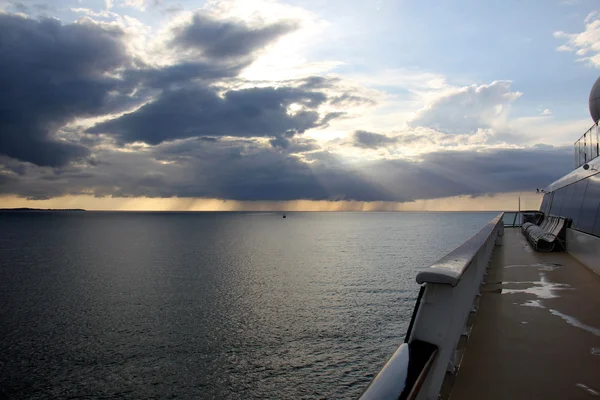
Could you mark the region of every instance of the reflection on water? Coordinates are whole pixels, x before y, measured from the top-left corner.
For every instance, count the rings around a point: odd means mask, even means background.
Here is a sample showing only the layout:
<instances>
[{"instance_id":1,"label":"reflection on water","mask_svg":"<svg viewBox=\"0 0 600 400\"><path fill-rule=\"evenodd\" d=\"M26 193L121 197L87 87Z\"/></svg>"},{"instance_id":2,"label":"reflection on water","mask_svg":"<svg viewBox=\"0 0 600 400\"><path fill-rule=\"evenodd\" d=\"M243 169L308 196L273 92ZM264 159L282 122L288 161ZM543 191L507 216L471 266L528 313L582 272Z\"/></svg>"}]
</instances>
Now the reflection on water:
<instances>
[{"instance_id":1,"label":"reflection on water","mask_svg":"<svg viewBox=\"0 0 600 400\"><path fill-rule=\"evenodd\" d=\"M428 265L472 235L494 216L488 213L369 213L289 213L284 221L279 214L242 213L85 213L0 214L0 321L0 397L20 398L79 397L149 398L186 397L199 398L355 398L403 339L416 294L415 270Z\"/></svg>"}]
</instances>

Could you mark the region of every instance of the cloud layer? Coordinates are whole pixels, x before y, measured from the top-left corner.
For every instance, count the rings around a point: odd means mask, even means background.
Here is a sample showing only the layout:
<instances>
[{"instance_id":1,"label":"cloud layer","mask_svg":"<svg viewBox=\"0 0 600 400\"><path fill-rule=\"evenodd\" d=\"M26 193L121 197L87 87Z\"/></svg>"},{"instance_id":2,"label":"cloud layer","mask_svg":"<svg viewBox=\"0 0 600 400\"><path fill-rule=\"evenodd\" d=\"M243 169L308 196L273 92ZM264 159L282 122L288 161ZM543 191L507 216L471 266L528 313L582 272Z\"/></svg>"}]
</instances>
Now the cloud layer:
<instances>
[{"instance_id":1,"label":"cloud layer","mask_svg":"<svg viewBox=\"0 0 600 400\"><path fill-rule=\"evenodd\" d=\"M14 173L7 175L0 189L1 194L18 194L31 198L45 198L69 194L91 194L96 196L139 197L197 197L242 200L265 200L280 201L300 199L320 200L407 201L436 198L466 194L477 195L521 190L530 191L544 186L569 170L572 151L568 148L494 149L478 151L439 151L424 154L420 160L384 159L358 163L349 163L326 151L316 151L310 142L292 144L285 152L253 140L227 140L188 139L178 142L161 144L138 153L128 153L105 150L94 155L103 161L98 166L82 168L75 166L58 170L13 164ZM305 155L308 163L293 154L294 150L313 150ZM546 166L542 172L539 168L540 163Z\"/></svg>"},{"instance_id":2,"label":"cloud layer","mask_svg":"<svg viewBox=\"0 0 600 400\"><path fill-rule=\"evenodd\" d=\"M82 158L90 154L89 149L77 143L59 140L57 133L61 127L79 117L100 116L117 109L126 102L111 93L121 85L118 80L106 75L131 62L122 42L122 32L118 29L111 29L86 21L76 24L63 25L55 19L34 20L7 14L0 14L0 80L2 91L0 98L0 153L16 159L44 166L62 166L73 160Z\"/></svg>"},{"instance_id":3,"label":"cloud layer","mask_svg":"<svg viewBox=\"0 0 600 400\"><path fill-rule=\"evenodd\" d=\"M225 136L248 137L291 137L308 129L316 127L321 123L317 108L328 98L321 92L306 91L293 88L254 88L228 91L220 97L213 88L202 86L166 90L157 99L134 112L100 124L87 131L91 133L103 133L118 136L123 142L132 142L139 141L154 145L166 141L191 137L214 137ZM293 104L303 105L304 109L293 114L288 113L288 107Z\"/></svg>"},{"instance_id":4,"label":"cloud layer","mask_svg":"<svg viewBox=\"0 0 600 400\"><path fill-rule=\"evenodd\" d=\"M512 89L510 81L495 81L488 84L451 87L442 80L432 90L438 91L410 118L398 121L396 130L381 133L361 124L362 113L389 101L387 94L332 74L281 80L247 80L242 74L282 39L303 29L301 22L292 19L266 22L223 18L199 11L171 23L146 48L132 45L129 28L121 23L98 20L88 16L70 24L54 19L36 19L0 12L0 122L0 194L42 199L66 195L134 197L178 197L284 201L301 199L322 200L399 201L536 189L563 175L570 169L570 150L562 147L519 147L506 141L513 133L509 121L510 107L522 94ZM115 8L128 4L143 7L145 2L117 2Z\"/></svg>"}]
</instances>

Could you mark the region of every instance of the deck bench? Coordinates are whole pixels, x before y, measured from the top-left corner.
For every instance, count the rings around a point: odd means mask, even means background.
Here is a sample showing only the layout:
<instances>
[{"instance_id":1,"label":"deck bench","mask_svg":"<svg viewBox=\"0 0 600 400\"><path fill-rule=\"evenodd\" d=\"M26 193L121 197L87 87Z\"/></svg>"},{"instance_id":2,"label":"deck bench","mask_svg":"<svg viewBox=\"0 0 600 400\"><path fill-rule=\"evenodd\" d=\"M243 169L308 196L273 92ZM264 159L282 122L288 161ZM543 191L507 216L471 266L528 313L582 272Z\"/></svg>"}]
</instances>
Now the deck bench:
<instances>
[{"instance_id":1,"label":"deck bench","mask_svg":"<svg viewBox=\"0 0 600 400\"><path fill-rule=\"evenodd\" d=\"M566 230L569 226L571 220L562 217L558 217L547 214L539 225L532 222L527 222L523 224L521 228L523 233L533 248L537 251L545 252L556 251L562 251L566 250Z\"/></svg>"}]
</instances>

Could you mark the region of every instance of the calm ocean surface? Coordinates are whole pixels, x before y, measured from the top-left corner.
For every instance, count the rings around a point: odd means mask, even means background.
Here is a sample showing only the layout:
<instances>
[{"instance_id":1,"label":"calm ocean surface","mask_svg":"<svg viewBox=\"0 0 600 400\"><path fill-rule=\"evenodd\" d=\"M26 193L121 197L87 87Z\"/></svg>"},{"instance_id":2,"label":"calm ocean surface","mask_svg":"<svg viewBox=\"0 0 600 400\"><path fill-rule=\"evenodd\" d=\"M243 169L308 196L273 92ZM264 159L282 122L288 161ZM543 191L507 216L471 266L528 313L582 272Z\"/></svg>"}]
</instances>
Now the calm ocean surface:
<instances>
[{"instance_id":1,"label":"calm ocean surface","mask_svg":"<svg viewBox=\"0 0 600 400\"><path fill-rule=\"evenodd\" d=\"M416 271L436 261L484 226L496 213L289 213L286 220L278 213L125 213L87 212L83 213L0 213L0 398L38 399L45 398L104 398L327 399L356 398L404 338L418 289L414 279Z\"/></svg>"}]
</instances>

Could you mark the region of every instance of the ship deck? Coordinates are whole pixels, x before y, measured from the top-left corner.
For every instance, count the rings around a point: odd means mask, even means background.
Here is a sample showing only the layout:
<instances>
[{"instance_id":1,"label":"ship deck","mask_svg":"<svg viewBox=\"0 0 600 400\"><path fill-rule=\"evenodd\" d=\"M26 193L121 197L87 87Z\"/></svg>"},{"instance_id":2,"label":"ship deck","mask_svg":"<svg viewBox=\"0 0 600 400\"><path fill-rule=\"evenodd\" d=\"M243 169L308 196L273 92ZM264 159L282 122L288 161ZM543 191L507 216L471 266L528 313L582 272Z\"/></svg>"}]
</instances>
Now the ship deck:
<instances>
[{"instance_id":1,"label":"ship deck","mask_svg":"<svg viewBox=\"0 0 600 400\"><path fill-rule=\"evenodd\" d=\"M475 399L581 399L600 398L600 276L589 270L567 253L537 253L532 250L519 228L505 228L504 245L494 251L479 303L461 365L453 383L450 395L450 400Z\"/></svg>"}]
</instances>

